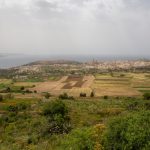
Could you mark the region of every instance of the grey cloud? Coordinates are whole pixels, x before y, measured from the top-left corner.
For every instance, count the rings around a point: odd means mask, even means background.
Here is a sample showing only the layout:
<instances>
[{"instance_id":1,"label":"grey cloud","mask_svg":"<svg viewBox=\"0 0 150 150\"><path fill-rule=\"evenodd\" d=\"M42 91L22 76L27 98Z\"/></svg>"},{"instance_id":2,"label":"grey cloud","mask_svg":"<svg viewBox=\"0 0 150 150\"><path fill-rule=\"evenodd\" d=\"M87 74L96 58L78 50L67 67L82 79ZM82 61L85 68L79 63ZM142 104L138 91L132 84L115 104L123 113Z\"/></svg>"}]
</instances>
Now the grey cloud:
<instances>
[{"instance_id":1,"label":"grey cloud","mask_svg":"<svg viewBox=\"0 0 150 150\"><path fill-rule=\"evenodd\" d=\"M46 0L39 0L35 2L35 5L40 8L44 9L51 8L57 8L57 4L55 3L50 2Z\"/></svg>"},{"instance_id":2,"label":"grey cloud","mask_svg":"<svg viewBox=\"0 0 150 150\"><path fill-rule=\"evenodd\" d=\"M149 53L150 45L149 41L150 37L150 33L149 29L150 23L150 2L147 0L12 0L5 0L5 3L0 0L0 51L7 50L8 52L39 53L47 53L82 54L129 54L127 55L134 54L140 55Z\"/></svg>"}]
</instances>

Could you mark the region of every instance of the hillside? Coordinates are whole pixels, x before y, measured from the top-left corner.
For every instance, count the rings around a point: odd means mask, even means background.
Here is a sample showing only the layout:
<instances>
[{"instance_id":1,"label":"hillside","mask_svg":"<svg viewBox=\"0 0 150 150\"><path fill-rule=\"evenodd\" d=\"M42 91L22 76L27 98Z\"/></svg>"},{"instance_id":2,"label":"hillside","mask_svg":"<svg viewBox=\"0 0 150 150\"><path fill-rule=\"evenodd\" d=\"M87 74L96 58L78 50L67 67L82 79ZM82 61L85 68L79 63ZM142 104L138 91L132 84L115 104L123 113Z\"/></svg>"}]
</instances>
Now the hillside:
<instances>
[{"instance_id":1,"label":"hillside","mask_svg":"<svg viewBox=\"0 0 150 150\"><path fill-rule=\"evenodd\" d=\"M60 65L67 64L72 65L73 64L77 65L78 64L82 64L80 62L69 60L40 60L42 61L38 61L32 62L28 64L26 64L26 66L39 65L54 65L59 64Z\"/></svg>"}]
</instances>

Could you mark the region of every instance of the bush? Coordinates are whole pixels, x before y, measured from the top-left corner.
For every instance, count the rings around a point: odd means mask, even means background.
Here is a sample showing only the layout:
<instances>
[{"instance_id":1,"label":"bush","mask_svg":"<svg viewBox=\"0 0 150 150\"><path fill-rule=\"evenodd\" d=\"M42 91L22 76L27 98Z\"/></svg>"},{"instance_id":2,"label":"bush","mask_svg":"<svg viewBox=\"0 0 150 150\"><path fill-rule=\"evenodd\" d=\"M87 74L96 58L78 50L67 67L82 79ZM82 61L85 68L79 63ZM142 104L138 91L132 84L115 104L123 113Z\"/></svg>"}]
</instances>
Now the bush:
<instances>
[{"instance_id":1,"label":"bush","mask_svg":"<svg viewBox=\"0 0 150 150\"><path fill-rule=\"evenodd\" d=\"M132 111L138 110L140 105L141 104L137 101L131 101L127 106L127 110Z\"/></svg>"},{"instance_id":2,"label":"bush","mask_svg":"<svg viewBox=\"0 0 150 150\"><path fill-rule=\"evenodd\" d=\"M29 108L29 104L27 104L23 102L18 104L17 105L18 111L27 110L25 109Z\"/></svg>"},{"instance_id":3,"label":"bush","mask_svg":"<svg viewBox=\"0 0 150 150\"><path fill-rule=\"evenodd\" d=\"M61 94L59 95L59 99L68 99L68 94L66 93Z\"/></svg>"},{"instance_id":4,"label":"bush","mask_svg":"<svg viewBox=\"0 0 150 150\"><path fill-rule=\"evenodd\" d=\"M7 108L8 111L11 112L17 112L18 111L18 107L14 105L9 105Z\"/></svg>"},{"instance_id":5,"label":"bush","mask_svg":"<svg viewBox=\"0 0 150 150\"><path fill-rule=\"evenodd\" d=\"M86 93L80 93L80 97L86 97Z\"/></svg>"},{"instance_id":6,"label":"bush","mask_svg":"<svg viewBox=\"0 0 150 150\"><path fill-rule=\"evenodd\" d=\"M66 106L62 101L58 100L54 101L52 101L48 103L44 106L43 113L46 117L47 116L53 117L55 114L59 115L60 113L63 117L64 116L68 113L68 110Z\"/></svg>"},{"instance_id":7,"label":"bush","mask_svg":"<svg viewBox=\"0 0 150 150\"><path fill-rule=\"evenodd\" d=\"M150 93L144 93L143 96L145 100L150 100Z\"/></svg>"},{"instance_id":8,"label":"bush","mask_svg":"<svg viewBox=\"0 0 150 150\"><path fill-rule=\"evenodd\" d=\"M95 95L96 94L92 91L90 95L90 97L94 97Z\"/></svg>"},{"instance_id":9,"label":"bush","mask_svg":"<svg viewBox=\"0 0 150 150\"><path fill-rule=\"evenodd\" d=\"M36 89L35 91L34 89L34 93L37 93Z\"/></svg>"},{"instance_id":10,"label":"bush","mask_svg":"<svg viewBox=\"0 0 150 150\"><path fill-rule=\"evenodd\" d=\"M61 148L71 150L71 149L74 150L93 150L94 148L95 140L94 142L92 135L93 137L93 133L91 132L93 132L92 128L80 128L82 129L77 129L72 131L68 136L66 139L65 137L62 143Z\"/></svg>"},{"instance_id":11,"label":"bush","mask_svg":"<svg viewBox=\"0 0 150 150\"><path fill-rule=\"evenodd\" d=\"M9 87L7 87L6 90L7 93L11 92L11 88Z\"/></svg>"},{"instance_id":12,"label":"bush","mask_svg":"<svg viewBox=\"0 0 150 150\"><path fill-rule=\"evenodd\" d=\"M21 89L20 90L22 91L26 88L23 86L19 88Z\"/></svg>"},{"instance_id":13,"label":"bush","mask_svg":"<svg viewBox=\"0 0 150 150\"><path fill-rule=\"evenodd\" d=\"M4 98L5 99L13 99L14 98L13 94L9 93L5 95Z\"/></svg>"},{"instance_id":14,"label":"bush","mask_svg":"<svg viewBox=\"0 0 150 150\"><path fill-rule=\"evenodd\" d=\"M66 99L70 100L74 100L74 97L72 96L68 96L68 94L66 93L61 94L59 95L59 99L64 99L62 100Z\"/></svg>"},{"instance_id":15,"label":"bush","mask_svg":"<svg viewBox=\"0 0 150 150\"><path fill-rule=\"evenodd\" d=\"M51 94L47 92L45 94L44 92L44 96L47 100L48 99L51 97Z\"/></svg>"},{"instance_id":16,"label":"bush","mask_svg":"<svg viewBox=\"0 0 150 150\"><path fill-rule=\"evenodd\" d=\"M28 89L23 92L27 93L29 93L27 94L33 93L33 92Z\"/></svg>"},{"instance_id":17,"label":"bush","mask_svg":"<svg viewBox=\"0 0 150 150\"><path fill-rule=\"evenodd\" d=\"M56 134L68 133L70 129L70 119L68 115L68 109L64 103L62 101L56 100L57 101L52 101L48 103L44 106L43 113L47 118L49 122L49 126L47 132L49 132L51 134L58 133Z\"/></svg>"},{"instance_id":18,"label":"bush","mask_svg":"<svg viewBox=\"0 0 150 150\"><path fill-rule=\"evenodd\" d=\"M141 111L143 112L133 113L127 116L121 117L119 117L111 121L105 134L104 142L104 146L106 150L114 149L115 150L123 150L121 149L128 150L141 150L143 149L148 150L150 146L150 127L149 129L150 121L150 111Z\"/></svg>"},{"instance_id":19,"label":"bush","mask_svg":"<svg viewBox=\"0 0 150 150\"><path fill-rule=\"evenodd\" d=\"M104 99L108 99L108 96L106 95L105 94Z\"/></svg>"},{"instance_id":20,"label":"bush","mask_svg":"<svg viewBox=\"0 0 150 150\"><path fill-rule=\"evenodd\" d=\"M76 99L72 96L69 96L68 99L70 100L74 100Z\"/></svg>"},{"instance_id":21,"label":"bush","mask_svg":"<svg viewBox=\"0 0 150 150\"><path fill-rule=\"evenodd\" d=\"M3 101L3 97L4 96L0 95L0 102Z\"/></svg>"},{"instance_id":22,"label":"bush","mask_svg":"<svg viewBox=\"0 0 150 150\"><path fill-rule=\"evenodd\" d=\"M15 105L9 105L6 109L11 112L16 112L26 110L29 106L30 105L23 102L21 103L19 103Z\"/></svg>"},{"instance_id":23,"label":"bush","mask_svg":"<svg viewBox=\"0 0 150 150\"><path fill-rule=\"evenodd\" d=\"M146 110L150 110L150 103L145 103L145 105L144 105Z\"/></svg>"}]
</instances>

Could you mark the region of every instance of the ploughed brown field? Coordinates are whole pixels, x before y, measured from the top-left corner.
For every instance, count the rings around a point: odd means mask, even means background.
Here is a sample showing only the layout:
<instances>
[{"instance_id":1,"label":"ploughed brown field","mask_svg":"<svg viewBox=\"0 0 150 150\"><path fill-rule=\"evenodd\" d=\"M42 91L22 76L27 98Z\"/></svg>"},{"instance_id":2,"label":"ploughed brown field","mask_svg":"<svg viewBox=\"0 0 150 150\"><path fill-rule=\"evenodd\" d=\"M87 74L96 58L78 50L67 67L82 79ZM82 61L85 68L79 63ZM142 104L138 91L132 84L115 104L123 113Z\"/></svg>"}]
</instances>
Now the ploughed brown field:
<instances>
[{"instance_id":1,"label":"ploughed brown field","mask_svg":"<svg viewBox=\"0 0 150 150\"><path fill-rule=\"evenodd\" d=\"M68 76L68 77L64 83L67 83L61 88L66 89L71 89L77 87L77 88L81 88L83 85L87 80L84 79L84 77L76 76Z\"/></svg>"}]
</instances>

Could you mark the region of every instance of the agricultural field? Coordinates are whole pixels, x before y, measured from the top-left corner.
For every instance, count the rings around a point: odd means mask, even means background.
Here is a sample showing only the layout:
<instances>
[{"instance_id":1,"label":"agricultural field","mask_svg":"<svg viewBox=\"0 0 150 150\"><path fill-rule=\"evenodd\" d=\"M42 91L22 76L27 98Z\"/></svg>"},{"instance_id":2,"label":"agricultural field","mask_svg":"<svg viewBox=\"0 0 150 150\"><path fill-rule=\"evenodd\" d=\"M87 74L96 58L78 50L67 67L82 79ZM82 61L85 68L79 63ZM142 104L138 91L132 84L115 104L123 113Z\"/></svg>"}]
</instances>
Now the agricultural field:
<instances>
[{"instance_id":1,"label":"agricultural field","mask_svg":"<svg viewBox=\"0 0 150 150\"><path fill-rule=\"evenodd\" d=\"M31 90L35 90L39 93L46 92L48 92L55 96L59 96L58 95L66 92L67 93L70 95L77 97L79 96L81 92L84 92L88 94L86 95L90 95L90 94L92 90L90 86L91 86L94 80L94 76L90 75L88 76L64 76L59 80L55 81L48 81L35 84L36 85L33 89L32 87Z\"/></svg>"},{"instance_id":2,"label":"agricultural field","mask_svg":"<svg viewBox=\"0 0 150 150\"><path fill-rule=\"evenodd\" d=\"M41 81L35 82L28 81L24 82L13 82L13 80L7 79L1 79L0 82L0 90L2 90L8 87L12 88L12 93L18 97L18 98L22 96L22 90L18 90L22 87L27 90L31 91L31 93L25 93L27 94L22 97L36 97L36 96L40 97L41 93L47 92L54 96L58 96L63 93L66 93L71 96L78 97L79 97L80 93L85 93L89 97L92 91L96 97L106 96L104 95L111 96L130 96L128 97L140 96L144 93L146 92L150 92L150 77L148 73L131 73L119 72L116 72L112 73L105 73L82 76L69 75L67 76L52 76L48 77L45 81L39 82ZM33 92L36 91L35 93Z\"/></svg>"},{"instance_id":3,"label":"agricultural field","mask_svg":"<svg viewBox=\"0 0 150 150\"><path fill-rule=\"evenodd\" d=\"M99 74L95 75L95 79L93 84L92 85L92 90L93 88L97 96L109 95L110 96L139 96L142 94L142 90L145 91L150 91L150 79L147 73L115 73L111 74Z\"/></svg>"}]
</instances>

